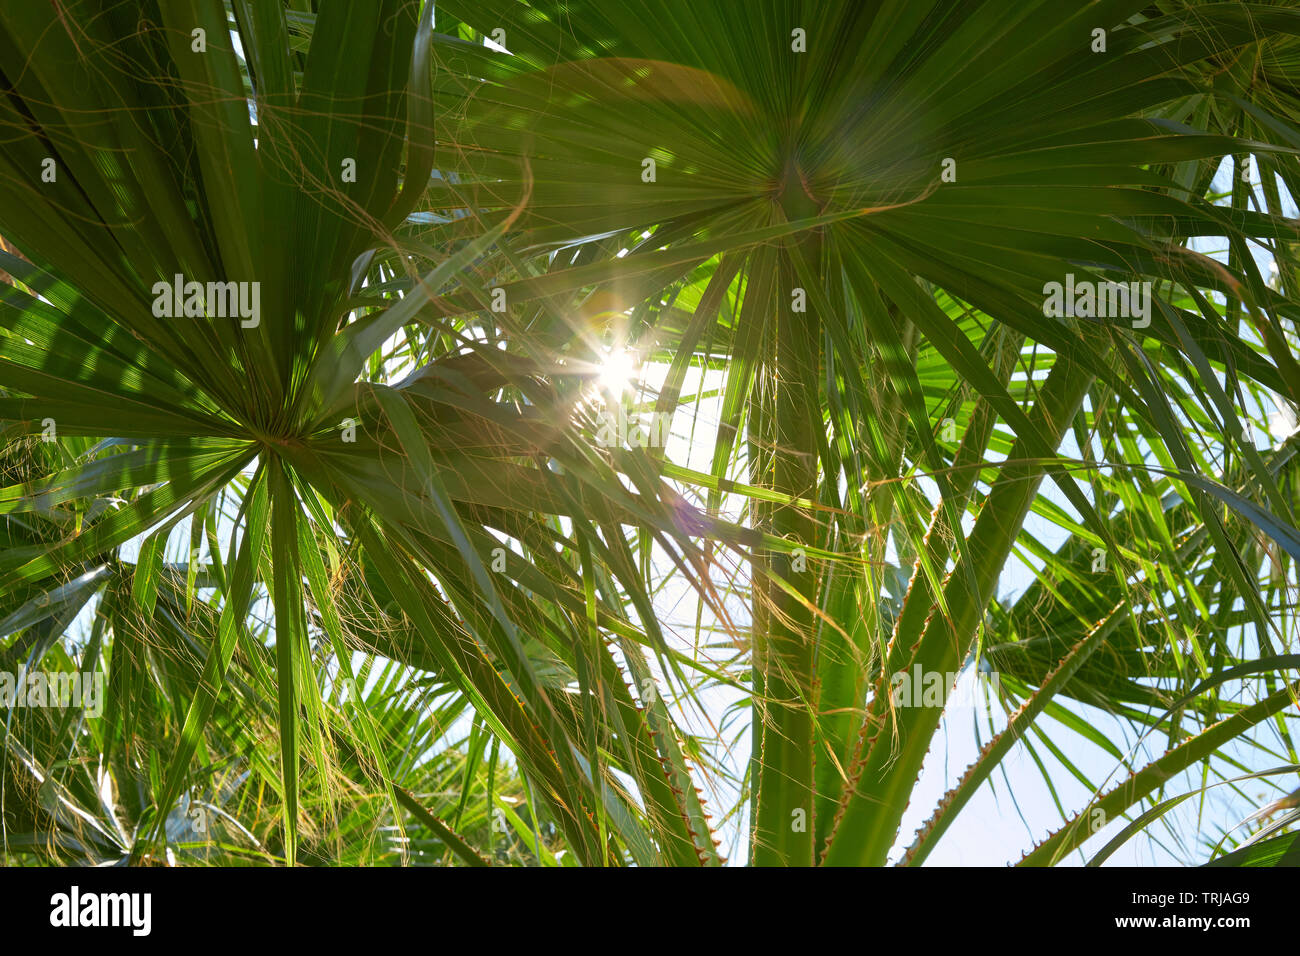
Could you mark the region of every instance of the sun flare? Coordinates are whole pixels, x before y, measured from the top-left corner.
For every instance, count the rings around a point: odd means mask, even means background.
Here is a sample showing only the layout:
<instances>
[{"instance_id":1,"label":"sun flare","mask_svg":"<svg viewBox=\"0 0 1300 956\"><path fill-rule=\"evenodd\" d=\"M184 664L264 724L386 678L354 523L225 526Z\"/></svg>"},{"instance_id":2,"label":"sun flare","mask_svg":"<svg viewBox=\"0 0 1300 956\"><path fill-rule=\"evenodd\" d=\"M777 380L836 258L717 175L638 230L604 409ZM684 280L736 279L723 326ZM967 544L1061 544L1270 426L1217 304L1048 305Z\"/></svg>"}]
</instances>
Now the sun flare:
<instances>
[{"instance_id":1,"label":"sun flare","mask_svg":"<svg viewBox=\"0 0 1300 956\"><path fill-rule=\"evenodd\" d=\"M620 395L635 382L638 370L634 355L625 349L615 349L608 352L600 367L597 381L600 389Z\"/></svg>"}]
</instances>

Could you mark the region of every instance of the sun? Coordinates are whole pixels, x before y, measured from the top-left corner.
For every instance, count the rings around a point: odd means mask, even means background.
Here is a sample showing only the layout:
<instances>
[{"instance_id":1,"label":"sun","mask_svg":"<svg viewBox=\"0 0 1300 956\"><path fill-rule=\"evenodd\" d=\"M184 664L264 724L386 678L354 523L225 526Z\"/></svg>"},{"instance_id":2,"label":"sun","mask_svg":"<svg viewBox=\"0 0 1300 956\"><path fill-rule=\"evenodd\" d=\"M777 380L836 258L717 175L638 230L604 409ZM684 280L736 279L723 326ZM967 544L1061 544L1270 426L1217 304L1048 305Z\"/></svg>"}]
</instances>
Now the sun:
<instances>
[{"instance_id":1,"label":"sun","mask_svg":"<svg viewBox=\"0 0 1300 956\"><path fill-rule=\"evenodd\" d=\"M625 349L614 349L608 352L599 368L597 383L601 389L621 396L633 383L637 376L637 365L634 354Z\"/></svg>"}]
</instances>

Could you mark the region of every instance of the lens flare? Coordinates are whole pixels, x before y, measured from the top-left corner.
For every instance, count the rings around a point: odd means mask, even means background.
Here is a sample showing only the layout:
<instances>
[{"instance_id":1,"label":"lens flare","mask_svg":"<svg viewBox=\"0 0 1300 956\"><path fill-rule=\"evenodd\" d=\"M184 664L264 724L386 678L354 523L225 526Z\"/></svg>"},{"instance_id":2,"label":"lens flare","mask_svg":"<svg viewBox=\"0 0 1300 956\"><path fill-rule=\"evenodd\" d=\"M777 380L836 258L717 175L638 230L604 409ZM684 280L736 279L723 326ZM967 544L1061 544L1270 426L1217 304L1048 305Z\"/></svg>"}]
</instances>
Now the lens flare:
<instances>
[{"instance_id":1,"label":"lens flare","mask_svg":"<svg viewBox=\"0 0 1300 956\"><path fill-rule=\"evenodd\" d=\"M600 367L597 381L601 389L620 395L634 383L637 375L637 367L634 355L625 349L610 350Z\"/></svg>"}]
</instances>

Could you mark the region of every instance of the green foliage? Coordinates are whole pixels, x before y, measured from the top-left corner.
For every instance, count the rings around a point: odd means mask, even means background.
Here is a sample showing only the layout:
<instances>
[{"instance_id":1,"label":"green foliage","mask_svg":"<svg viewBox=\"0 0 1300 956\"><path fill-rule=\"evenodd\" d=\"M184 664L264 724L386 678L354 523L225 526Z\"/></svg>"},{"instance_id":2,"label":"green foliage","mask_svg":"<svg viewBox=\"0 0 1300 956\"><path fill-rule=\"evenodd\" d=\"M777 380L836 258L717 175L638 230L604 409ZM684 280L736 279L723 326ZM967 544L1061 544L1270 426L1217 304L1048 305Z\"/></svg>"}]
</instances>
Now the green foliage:
<instances>
[{"instance_id":1,"label":"green foliage","mask_svg":"<svg viewBox=\"0 0 1300 956\"><path fill-rule=\"evenodd\" d=\"M1112 820L1152 837L1176 804L1265 765L1293 769L1296 438L1271 435L1268 410L1300 408L1300 229L1300 10L1289 3L823 0L720 0L396 0L64 0L0 8L0 270L0 669L103 673L103 711L8 708L0 769L5 861L367 864L718 865L729 833L752 865L921 863L1015 752L1033 757L1062 819L1023 862L1059 863ZM893 675L972 668L1001 675L981 754L909 841L904 817L944 726L943 706L898 706ZM673 415L671 448L601 440L604 417L630 398L596 381L611 347L664 370L662 386L633 413ZM1066 279L1151 284L1145 320L1046 315L1046 286ZM157 315L155 282L258 283L257 318ZM1065 754L1100 747L1123 782L1091 780ZM1160 748L1125 751L1096 727L1096 708ZM1288 834L1221 858L1245 864L1284 858ZM1067 774L1093 796L1068 808L1056 796ZM1017 565L1035 578L1018 594L1001 586ZM1232 189L1214 192L1226 158Z\"/></svg>"}]
</instances>

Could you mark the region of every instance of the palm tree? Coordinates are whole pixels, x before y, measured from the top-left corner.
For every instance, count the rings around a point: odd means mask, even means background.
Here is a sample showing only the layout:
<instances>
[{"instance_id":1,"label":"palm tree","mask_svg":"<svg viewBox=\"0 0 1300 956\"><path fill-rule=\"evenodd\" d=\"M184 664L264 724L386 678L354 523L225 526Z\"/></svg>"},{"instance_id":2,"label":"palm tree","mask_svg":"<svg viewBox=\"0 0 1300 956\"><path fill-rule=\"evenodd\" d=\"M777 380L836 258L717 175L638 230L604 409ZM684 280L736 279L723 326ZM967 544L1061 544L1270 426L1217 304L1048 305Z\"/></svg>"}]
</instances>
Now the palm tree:
<instances>
[{"instance_id":1,"label":"palm tree","mask_svg":"<svg viewBox=\"0 0 1300 956\"><path fill-rule=\"evenodd\" d=\"M93 596L94 628L76 666L107 656L108 700L88 732L28 713L6 735L6 772L26 799L4 814L7 854L143 861L194 843L194 806L212 808L219 833L194 860L486 862L504 829L515 861L690 865L722 862L698 784L747 832L748 862L761 865L920 863L1009 755L1036 742L1081 778L1045 722L1110 751L1128 778L1092 791L1023 861L1056 863L1114 821L1100 860L1191 795L1295 772L1289 642L1295 530L1292 439L1257 447L1267 402L1300 403L1295 347L1298 12L1283 5L1105 2L1063 13L1060 3L791 2L623 2L476 0L433 4L189 0L131 5L91 1L0 12L6 147L0 232L22 255L0 254L13 285L0 292L0 423L23 438L0 500L6 532L0 575L7 660L75 666L61 637ZM990 739L912 840L902 829L916 780L943 725L944 701L894 693L911 674L951 676L971 666L1000 676ZM602 435L629 415L662 415L707 436L708 467L688 467L641 434ZM611 349L666 370L652 408L592 384ZM717 689L741 695L751 758L730 792L724 725L701 729ZM258 312L217 310L212 291L182 318L169 292L174 279L238 284ZM1051 286L1132 290L1121 315L1044 308ZM1100 708L1168 747L1145 764L1090 727L1084 708ZM682 581L698 607L692 640L673 632L662 596ZM1018 595L997 586L1016 555L1036 578ZM686 388L693 371L721 380L712 400ZM1263 248L1278 265L1271 286L1251 251ZM1166 794L1184 770L1200 787Z\"/></svg>"}]
</instances>

